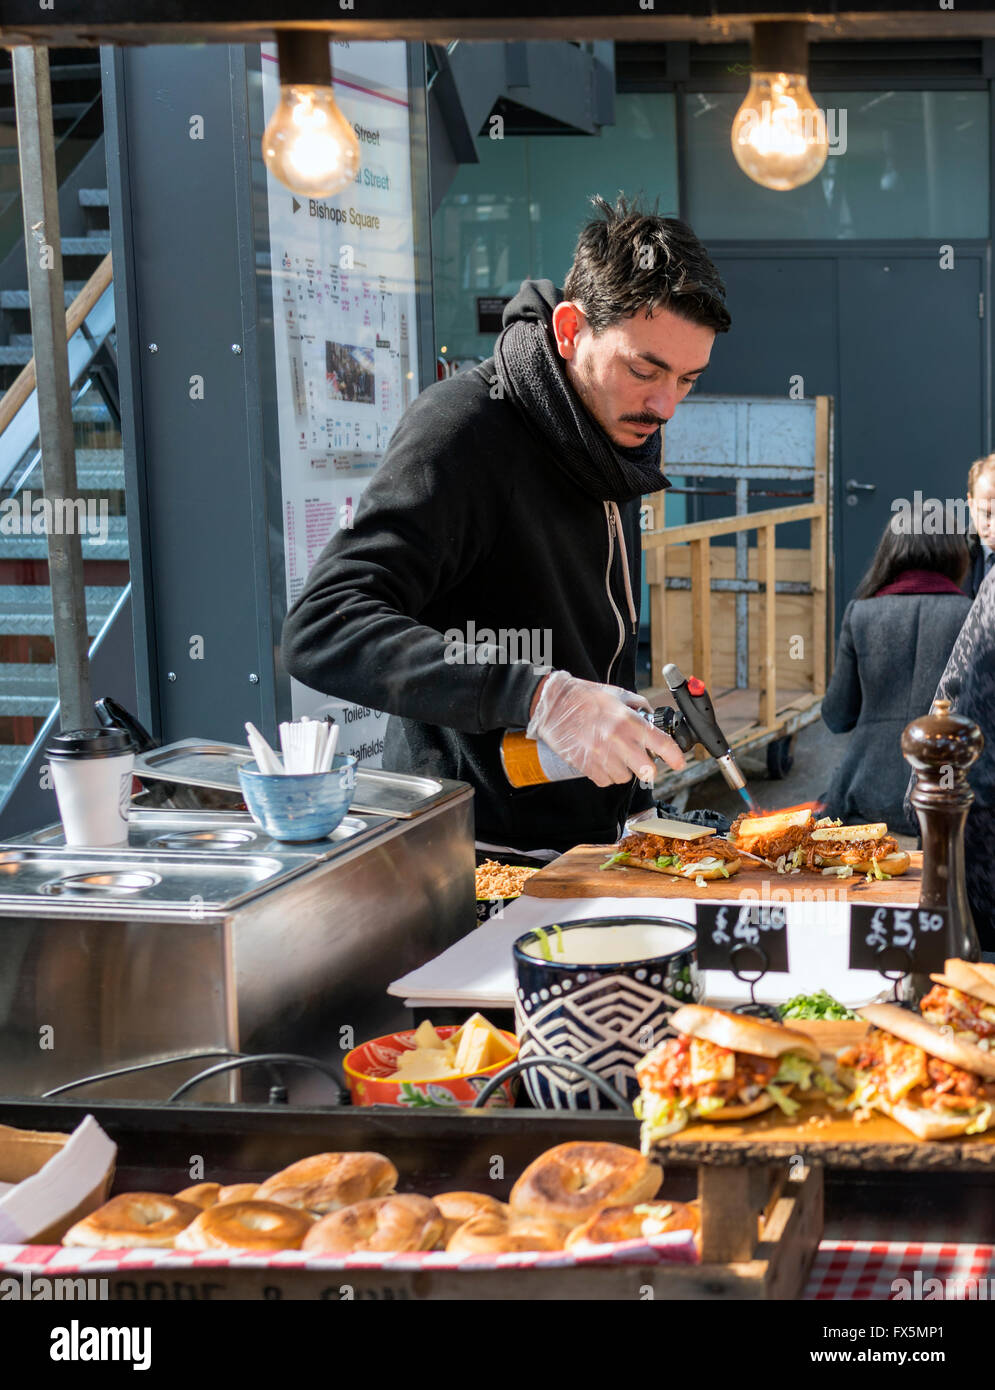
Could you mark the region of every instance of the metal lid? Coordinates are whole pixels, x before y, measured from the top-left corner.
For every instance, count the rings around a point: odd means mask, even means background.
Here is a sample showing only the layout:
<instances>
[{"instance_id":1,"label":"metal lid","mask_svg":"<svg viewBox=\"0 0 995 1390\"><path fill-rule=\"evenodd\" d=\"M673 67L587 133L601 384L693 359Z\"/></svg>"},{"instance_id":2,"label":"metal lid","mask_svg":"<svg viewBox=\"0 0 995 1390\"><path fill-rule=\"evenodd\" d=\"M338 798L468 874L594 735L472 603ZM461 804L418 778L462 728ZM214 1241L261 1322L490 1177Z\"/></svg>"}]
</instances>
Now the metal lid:
<instances>
[{"instance_id":1,"label":"metal lid","mask_svg":"<svg viewBox=\"0 0 995 1390\"><path fill-rule=\"evenodd\" d=\"M128 733L122 729L99 727L61 732L53 736L46 746L45 752L48 757L82 758L80 759L119 756L134 751L134 745Z\"/></svg>"}]
</instances>

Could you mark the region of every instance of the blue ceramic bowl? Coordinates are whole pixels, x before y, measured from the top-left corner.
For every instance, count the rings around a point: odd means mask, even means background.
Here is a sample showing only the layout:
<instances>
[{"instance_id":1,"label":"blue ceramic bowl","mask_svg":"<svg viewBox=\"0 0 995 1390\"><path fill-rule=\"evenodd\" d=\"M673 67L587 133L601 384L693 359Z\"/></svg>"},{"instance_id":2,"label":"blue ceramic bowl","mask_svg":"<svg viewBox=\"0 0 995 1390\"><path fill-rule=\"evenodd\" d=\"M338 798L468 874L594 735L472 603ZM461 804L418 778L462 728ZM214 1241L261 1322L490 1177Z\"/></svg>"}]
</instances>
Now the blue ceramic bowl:
<instances>
[{"instance_id":1,"label":"blue ceramic bowl","mask_svg":"<svg viewBox=\"0 0 995 1390\"><path fill-rule=\"evenodd\" d=\"M703 987L696 963L697 931L685 923L667 918L620 915L563 922L560 936L551 928L529 932L514 943L516 1029L520 1045L519 1062L541 1054L582 1062L632 1102L639 1092L634 1065L670 1033L669 1018L677 1005L699 1001ZM600 1109L610 1104L594 1086L573 1070L540 1063L523 1073L524 1086L534 1106L545 1109Z\"/></svg>"},{"instance_id":2,"label":"blue ceramic bowl","mask_svg":"<svg viewBox=\"0 0 995 1390\"><path fill-rule=\"evenodd\" d=\"M343 821L354 797L357 757L342 755L334 757L332 769L324 773L270 775L261 773L253 761L239 767L238 774L243 797L253 819L274 839L286 842L308 842L325 838Z\"/></svg>"}]
</instances>

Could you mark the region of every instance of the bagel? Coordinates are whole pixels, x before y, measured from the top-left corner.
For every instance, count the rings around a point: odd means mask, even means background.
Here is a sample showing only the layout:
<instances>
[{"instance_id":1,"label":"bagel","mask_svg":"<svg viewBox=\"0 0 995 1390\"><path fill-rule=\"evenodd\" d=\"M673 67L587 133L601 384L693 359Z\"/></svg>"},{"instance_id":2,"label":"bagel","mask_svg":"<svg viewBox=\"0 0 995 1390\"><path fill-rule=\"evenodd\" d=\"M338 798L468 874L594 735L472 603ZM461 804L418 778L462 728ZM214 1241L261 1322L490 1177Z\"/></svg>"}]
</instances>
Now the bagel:
<instances>
[{"instance_id":1,"label":"bagel","mask_svg":"<svg viewBox=\"0 0 995 1390\"><path fill-rule=\"evenodd\" d=\"M257 1200L256 1196L260 1185L252 1183L240 1183L222 1187L219 1192L216 1204L225 1204L237 1201L248 1201Z\"/></svg>"},{"instance_id":2,"label":"bagel","mask_svg":"<svg viewBox=\"0 0 995 1390\"><path fill-rule=\"evenodd\" d=\"M447 1253L462 1255L485 1255L514 1252L553 1250L563 1250L567 1229L562 1223L538 1218L503 1216L499 1213L482 1213L463 1223L450 1238L446 1246Z\"/></svg>"},{"instance_id":3,"label":"bagel","mask_svg":"<svg viewBox=\"0 0 995 1390\"><path fill-rule=\"evenodd\" d=\"M172 1248L178 1235L202 1213L196 1204L163 1194L139 1192L119 1195L73 1225L63 1238L62 1244L95 1248L124 1248L141 1247Z\"/></svg>"},{"instance_id":4,"label":"bagel","mask_svg":"<svg viewBox=\"0 0 995 1390\"><path fill-rule=\"evenodd\" d=\"M238 1201L216 1204L199 1213L194 1221L177 1238L175 1249L195 1251L236 1249L263 1252L300 1248L302 1240L313 1224L313 1219L309 1214L275 1203L260 1201Z\"/></svg>"},{"instance_id":5,"label":"bagel","mask_svg":"<svg viewBox=\"0 0 995 1390\"><path fill-rule=\"evenodd\" d=\"M510 1203L513 1213L560 1222L571 1228L580 1225L604 1206L648 1201L656 1195L663 1181L663 1171L636 1150L612 1143L579 1141L561 1144L541 1155L526 1168L511 1190Z\"/></svg>"},{"instance_id":6,"label":"bagel","mask_svg":"<svg viewBox=\"0 0 995 1390\"><path fill-rule=\"evenodd\" d=\"M439 1244L445 1229L445 1220L439 1208L428 1198L413 1194L396 1194L361 1201L325 1216L310 1229L304 1239L302 1249L314 1255L341 1255L370 1251L407 1252L431 1250Z\"/></svg>"},{"instance_id":7,"label":"bagel","mask_svg":"<svg viewBox=\"0 0 995 1390\"><path fill-rule=\"evenodd\" d=\"M222 1188L220 1183L213 1182L202 1182L186 1188L175 1194L175 1198L193 1204L202 1209L209 1207L217 1203Z\"/></svg>"},{"instance_id":8,"label":"bagel","mask_svg":"<svg viewBox=\"0 0 995 1390\"><path fill-rule=\"evenodd\" d=\"M254 1200L272 1201L324 1215L363 1201L390 1195L395 1191L398 1175L396 1167L381 1154L369 1152L320 1153L300 1160L273 1175L258 1187Z\"/></svg>"},{"instance_id":9,"label":"bagel","mask_svg":"<svg viewBox=\"0 0 995 1390\"><path fill-rule=\"evenodd\" d=\"M648 1238L674 1231L689 1230L697 1234L700 1228L700 1211L696 1203L669 1202L658 1200L648 1203L604 1208L570 1233L566 1242L566 1249L573 1249L579 1246L607 1244L640 1238Z\"/></svg>"},{"instance_id":10,"label":"bagel","mask_svg":"<svg viewBox=\"0 0 995 1390\"><path fill-rule=\"evenodd\" d=\"M509 1212L508 1206L489 1195L471 1192L453 1191L434 1196L432 1200L442 1214L445 1221L445 1228L441 1243L445 1245L458 1228L470 1220L480 1215L494 1215L507 1219Z\"/></svg>"}]
</instances>

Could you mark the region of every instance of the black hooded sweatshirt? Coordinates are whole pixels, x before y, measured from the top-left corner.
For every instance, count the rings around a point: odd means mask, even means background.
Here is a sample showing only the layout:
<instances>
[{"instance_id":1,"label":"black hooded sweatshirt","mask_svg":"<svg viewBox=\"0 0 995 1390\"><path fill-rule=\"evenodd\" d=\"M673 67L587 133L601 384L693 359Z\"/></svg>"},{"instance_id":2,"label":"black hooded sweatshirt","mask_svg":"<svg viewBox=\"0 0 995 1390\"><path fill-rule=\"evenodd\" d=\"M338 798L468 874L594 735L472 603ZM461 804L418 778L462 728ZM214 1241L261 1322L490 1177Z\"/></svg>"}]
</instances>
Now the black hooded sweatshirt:
<instances>
[{"instance_id":1,"label":"black hooded sweatshirt","mask_svg":"<svg viewBox=\"0 0 995 1390\"><path fill-rule=\"evenodd\" d=\"M641 565L639 495L617 502L637 619L631 617L613 506L574 482L549 434L501 390L493 359L423 390L406 412L358 505L351 529L337 533L317 560L283 627L282 656L288 673L313 689L390 713L382 762L389 769L465 780L475 788L476 839L496 845L564 850L577 843L615 841L628 812L650 805L651 796L634 781L601 789L585 778L515 790L508 784L498 750L504 730L526 727L534 692L548 666L584 679L634 689ZM523 319L548 321L559 294L549 282L527 282L505 310L504 325ZM615 453L643 464L660 444L654 435L649 446ZM522 662L518 634L525 631L536 639Z\"/></svg>"}]
</instances>

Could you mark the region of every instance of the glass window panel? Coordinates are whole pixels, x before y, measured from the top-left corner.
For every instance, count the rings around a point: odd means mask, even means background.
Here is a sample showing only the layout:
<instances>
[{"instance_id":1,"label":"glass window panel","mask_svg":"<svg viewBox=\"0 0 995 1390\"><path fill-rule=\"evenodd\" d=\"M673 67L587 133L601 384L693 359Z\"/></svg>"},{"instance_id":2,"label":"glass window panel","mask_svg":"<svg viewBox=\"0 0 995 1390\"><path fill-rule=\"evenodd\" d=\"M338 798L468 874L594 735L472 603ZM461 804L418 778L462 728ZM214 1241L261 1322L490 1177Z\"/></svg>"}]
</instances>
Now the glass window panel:
<instances>
[{"instance_id":1,"label":"glass window panel","mask_svg":"<svg viewBox=\"0 0 995 1390\"><path fill-rule=\"evenodd\" d=\"M809 184L788 192L772 192L753 183L736 165L730 146L731 123L746 93L694 93L687 97L689 219L702 239L823 239L986 238L989 233L989 102L984 91L885 91L813 93L828 120L831 152L821 173Z\"/></svg>"},{"instance_id":2,"label":"glass window panel","mask_svg":"<svg viewBox=\"0 0 995 1390\"><path fill-rule=\"evenodd\" d=\"M432 221L435 276L436 341L450 359L490 356L494 334L477 334L476 297L507 297L516 292L522 279L532 276L561 284L571 262L579 229L590 213L589 198L597 192L612 201L621 190L630 195L642 194L649 205L658 199L661 213L675 213L677 204L675 97L669 93L617 95L615 125L604 127L598 136L506 136L504 140L477 139L479 163L461 166Z\"/></svg>"}]
</instances>

